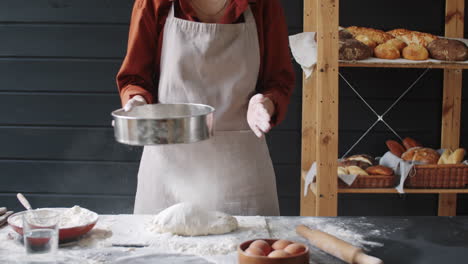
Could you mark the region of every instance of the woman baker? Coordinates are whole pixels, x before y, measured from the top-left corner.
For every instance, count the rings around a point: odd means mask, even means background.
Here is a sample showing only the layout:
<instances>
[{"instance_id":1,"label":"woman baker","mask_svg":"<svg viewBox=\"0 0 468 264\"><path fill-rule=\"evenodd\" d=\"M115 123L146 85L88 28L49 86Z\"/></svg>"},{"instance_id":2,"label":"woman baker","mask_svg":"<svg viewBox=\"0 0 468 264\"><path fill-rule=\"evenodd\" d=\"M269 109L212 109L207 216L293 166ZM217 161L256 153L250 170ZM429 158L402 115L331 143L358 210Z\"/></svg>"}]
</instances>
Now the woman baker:
<instances>
[{"instance_id":1,"label":"woman baker","mask_svg":"<svg viewBox=\"0 0 468 264\"><path fill-rule=\"evenodd\" d=\"M289 52L285 16L278 0L136 0L132 14L127 53L117 77L117 82L123 106L126 111L143 104L164 103L199 103L215 107L215 136L208 140L192 144L149 146L144 148L139 170L137 191L134 212L140 214L156 213L182 200L181 190L189 188L196 193L196 203L215 204L215 209L236 215L279 215L279 209L274 171L266 142L263 135L284 119L294 84L294 75Z\"/></svg>"}]
</instances>

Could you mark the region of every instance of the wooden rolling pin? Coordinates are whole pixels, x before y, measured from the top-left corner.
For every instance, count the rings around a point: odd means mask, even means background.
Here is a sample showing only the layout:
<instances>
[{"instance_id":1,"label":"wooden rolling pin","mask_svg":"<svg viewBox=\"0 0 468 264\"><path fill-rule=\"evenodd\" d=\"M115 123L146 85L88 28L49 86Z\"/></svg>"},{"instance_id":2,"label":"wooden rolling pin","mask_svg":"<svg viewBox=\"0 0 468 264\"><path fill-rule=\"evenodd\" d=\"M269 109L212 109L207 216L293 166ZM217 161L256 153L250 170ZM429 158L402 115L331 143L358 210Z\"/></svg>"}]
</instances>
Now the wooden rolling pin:
<instances>
[{"instance_id":1,"label":"wooden rolling pin","mask_svg":"<svg viewBox=\"0 0 468 264\"><path fill-rule=\"evenodd\" d=\"M313 230L304 225L299 225L296 229L297 233L302 236L309 240L312 245L348 263L353 264L383 264L383 261L379 259L369 255L365 254L361 248L358 248L344 241L326 233L318 230Z\"/></svg>"}]
</instances>

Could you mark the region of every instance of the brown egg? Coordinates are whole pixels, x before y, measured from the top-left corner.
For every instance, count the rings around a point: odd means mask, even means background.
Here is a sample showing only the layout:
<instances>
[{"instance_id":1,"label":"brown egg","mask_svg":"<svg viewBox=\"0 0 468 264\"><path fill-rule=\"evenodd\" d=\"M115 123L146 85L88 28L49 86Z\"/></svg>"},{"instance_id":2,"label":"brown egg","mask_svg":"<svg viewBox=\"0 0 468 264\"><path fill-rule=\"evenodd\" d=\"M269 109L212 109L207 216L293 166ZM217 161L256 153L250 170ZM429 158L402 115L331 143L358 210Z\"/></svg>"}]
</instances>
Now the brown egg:
<instances>
[{"instance_id":1,"label":"brown egg","mask_svg":"<svg viewBox=\"0 0 468 264\"><path fill-rule=\"evenodd\" d=\"M306 250L306 247L303 245L298 243L294 243L287 246L284 250L286 252L292 255L300 254Z\"/></svg>"},{"instance_id":2,"label":"brown egg","mask_svg":"<svg viewBox=\"0 0 468 264\"><path fill-rule=\"evenodd\" d=\"M247 255L254 256L266 256L266 255L262 250L262 249L255 247L249 247L249 248L245 250L245 252Z\"/></svg>"},{"instance_id":3,"label":"brown egg","mask_svg":"<svg viewBox=\"0 0 468 264\"><path fill-rule=\"evenodd\" d=\"M285 248L290 244L292 244L292 242L287 240L279 240L274 243L273 242L272 248L275 250L281 250Z\"/></svg>"},{"instance_id":4,"label":"brown egg","mask_svg":"<svg viewBox=\"0 0 468 264\"><path fill-rule=\"evenodd\" d=\"M272 251L268 256L270 258L280 258L289 257L290 255L289 253L283 250L274 250L276 251Z\"/></svg>"},{"instance_id":5,"label":"brown egg","mask_svg":"<svg viewBox=\"0 0 468 264\"><path fill-rule=\"evenodd\" d=\"M272 250L270 245L266 241L262 240L257 240L253 242L252 242L249 247L250 248L254 247L257 248L261 249L264 253L266 255L268 255Z\"/></svg>"}]
</instances>

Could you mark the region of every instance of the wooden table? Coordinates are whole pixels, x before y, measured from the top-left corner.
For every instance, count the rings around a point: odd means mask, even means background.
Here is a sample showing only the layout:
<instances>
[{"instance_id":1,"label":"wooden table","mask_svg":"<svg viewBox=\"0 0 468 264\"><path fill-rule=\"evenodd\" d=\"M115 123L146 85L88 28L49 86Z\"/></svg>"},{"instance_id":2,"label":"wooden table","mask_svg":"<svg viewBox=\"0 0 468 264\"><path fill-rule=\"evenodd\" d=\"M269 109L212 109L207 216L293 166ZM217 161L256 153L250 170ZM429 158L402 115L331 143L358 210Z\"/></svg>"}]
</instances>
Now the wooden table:
<instances>
[{"instance_id":1,"label":"wooden table","mask_svg":"<svg viewBox=\"0 0 468 264\"><path fill-rule=\"evenodd\" d=\"M156 257L171 256L177 258L177 262L194 263L236 263L237 259L235 253L219 256L205 255L198 259L180 254L184 249L186 253L200 252L204 255L219 244L232 250L238 242L251 238L282 238L306 242L295 234L294 227L299 224L305 224L313 228L318 228L369 250L369 254L382 258L386 264L409 263L413 264L466 263L468 256L468 217L341 217L335 218L291 217L238 217L241 229L235 233L222 236L191 238L184 238L158 234L148 231L151 216L122 215L103 215L95 229L81 240L61 247L58 254L63 258L68 258L67 263L73 263L72 258L78 263L112 263L124 257L144 256L154 261ZM0 231L0 263L17 263L24 255L22 245L9 227L2 227ZM311 263L322 264L341 264L342 262L312 247ZM196 247L197 242L208 248ZM136 258L131 263L139 263ZM162 259L159 263L165 263Z\"/></svg>"}]
</instances>

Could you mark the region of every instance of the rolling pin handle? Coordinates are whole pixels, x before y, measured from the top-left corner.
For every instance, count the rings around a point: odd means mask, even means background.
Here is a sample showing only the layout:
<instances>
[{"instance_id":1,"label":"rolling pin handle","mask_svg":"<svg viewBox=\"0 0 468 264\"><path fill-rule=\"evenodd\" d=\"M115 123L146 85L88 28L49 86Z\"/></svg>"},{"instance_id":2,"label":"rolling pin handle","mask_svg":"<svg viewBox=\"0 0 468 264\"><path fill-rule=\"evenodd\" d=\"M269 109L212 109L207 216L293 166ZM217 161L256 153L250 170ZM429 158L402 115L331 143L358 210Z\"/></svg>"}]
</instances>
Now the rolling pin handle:
<instances>
[{"instance_id":1,"label":"rolling pin handle","mask_svg":"<svg viewBox=\"0 0 468 264\"><path fill-rule=\"evenodd\" d=\"M372 256L366 254L361 251L359 253L358 251L354 258L354 263L352 264L384 264L384 262L382 260Z\"/></svg>"}]
</instances>

